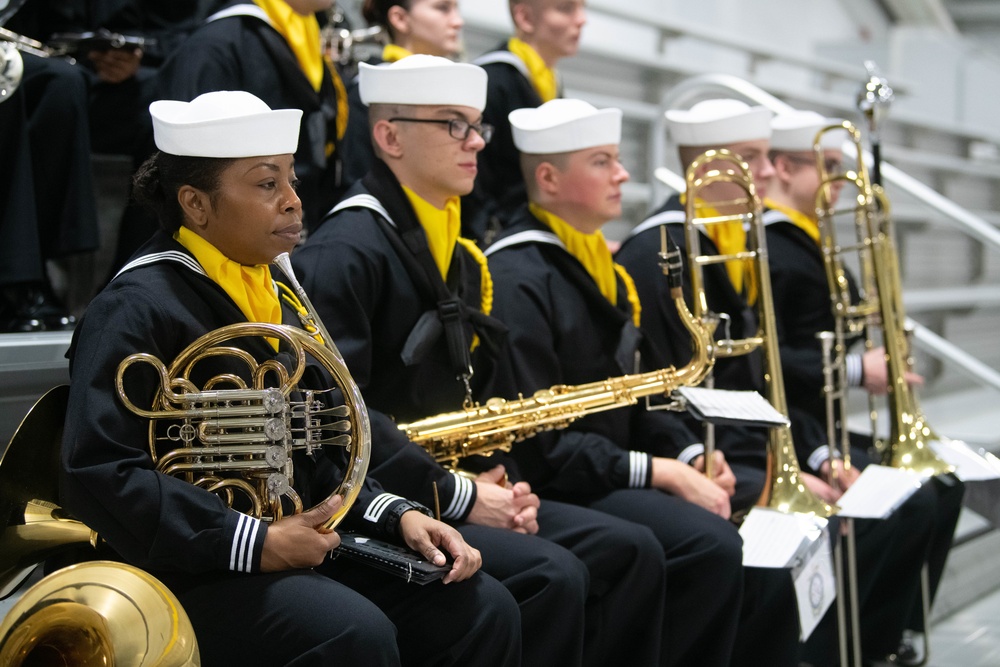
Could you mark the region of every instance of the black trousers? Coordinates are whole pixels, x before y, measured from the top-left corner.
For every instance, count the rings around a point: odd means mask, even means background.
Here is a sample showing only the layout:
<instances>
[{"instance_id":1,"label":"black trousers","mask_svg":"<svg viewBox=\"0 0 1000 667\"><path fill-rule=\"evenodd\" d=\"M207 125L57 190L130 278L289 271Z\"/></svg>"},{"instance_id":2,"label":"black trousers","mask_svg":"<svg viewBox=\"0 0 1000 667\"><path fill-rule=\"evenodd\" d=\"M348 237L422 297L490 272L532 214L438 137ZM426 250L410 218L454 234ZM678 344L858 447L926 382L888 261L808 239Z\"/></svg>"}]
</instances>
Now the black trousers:
<instances>
[{"instance_id":1,"label":"black trousers","mask_svg":"<svg viewBox=\"0 0 1000 667\"><path fill-rule=\"evenodd\" d=\"M860 640L864 659L879 660L896 651L904 628L922 629L920 576L925 561L929 567L932 597L940 580L964 495L964 486L952 477L929 480L885 520L855 520L856 556L858 567L857 597L860 616ZM839 664L835 610L831 609L804 647L803 658L816 666ZM864 448L852 447L852 464L862 469L872 462ZM831 535L838 535L835 519L831 526Z\"/></svg>"},{"instance_id":2,"label":"black trousers","mask_svg":"<svg viewBox=\"0 0 1000 667\"><path fill-rule=\"evenodd\" d=\"M650 527L662 547L667 561L667 587L661 665L727 666L731 664L744 601L745 571L742 565L742 541L733 525L708 511L658 490L618 490L592 503L590 507ZM780 625L783 611L769 608L770 596L754 596L753 603L761 606L758 612L770 616L773 625ZM782 665L765 657L759 664ZM781 644L782 640L767 641L772 647Z\"/></svg>"},{"instance_id":3,"label":"black trousers","mask_svg":"<svg viewBox=\"0 0 1000 667\"><path fill-rule=\"evenodd\" d=\"M0 285L44 279L44 260L95 249L98 245L97 210L90 165L90 148L85 80L79 68L59 59L47 59L23 53L24 73L21 86L0 110L0 143L4 148L0 177L0 231L6 241L0 251Z\"/></svg>"},{"instance_id":4,"label":"black trousers","mask_svg":"<svg viewBox=\"0 0 1000 667\"><path fill-rule=\"evenodd\" d=\"M480 572L467 581L445 585L437 581L422 587L346 559L335 559L314 570L298 570L268 574L217 574L194 577L158 575L176 594L193 623L204 667L239 665L267 667L286 665L298 667L352 664L376 666L416 665L513 666L520 664L520 623L516 603L499 582Z\"/></svg>"},{"instance_id":5,"label":"black trousers","mask_svg":"<svg viewBox=\"0 0 1000 667\"><path fill-rule=\"evenodd\" d=\"M660 628L662 618L665 583L665 565L662 550L652 533L645 527L581 507L545 500L539 509L539 533L532 537L507 530L464 524L458 527L468 542L482 552L483 570L500 581L516 598L521 613L524 666L562 666L624 664L640 666L657 664L661 639L659 632L636 632L636 628Z\"/></svg>"},{"instance_id":6,"label":"black trousers","mask_svg":"<svg viewBox=\"0 0 1000 667\"><path fill-rule=\"evenodd\" d=\"M953 475L943 475L934 478L924 485L934 498L931 510L920 518L933 524L925 558L928 568L930 602L934 600L943 574L948 554L952 545L954 535L965 493L965 485ZM922 601L918 598L911 611L907 625L908 629L926 632L922 607Z\"/></svg>"}]
</instances>

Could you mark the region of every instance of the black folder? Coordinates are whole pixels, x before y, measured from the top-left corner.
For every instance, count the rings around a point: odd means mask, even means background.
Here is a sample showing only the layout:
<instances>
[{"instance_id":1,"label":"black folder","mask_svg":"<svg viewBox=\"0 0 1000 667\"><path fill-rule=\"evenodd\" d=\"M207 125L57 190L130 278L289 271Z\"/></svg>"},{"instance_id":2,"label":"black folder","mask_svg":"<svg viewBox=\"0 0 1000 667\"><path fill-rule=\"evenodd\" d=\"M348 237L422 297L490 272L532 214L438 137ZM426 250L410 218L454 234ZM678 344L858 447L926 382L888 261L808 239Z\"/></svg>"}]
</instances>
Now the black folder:
<instances>
[{"instance_id":1,"label":"black folder","mask_svg":"<svg viewBox=\"0 0 1000 667\"><path fill-rule=\"evenodd\" d=\"M335 555L340 555L369 565L379 570L399 576L408 582L423 585L440 579L452 569L450 564L440 566L428 561L421 555L407 548L351 532L341 533L341 545L335 551Z\"/></svg>"}]
</instances>

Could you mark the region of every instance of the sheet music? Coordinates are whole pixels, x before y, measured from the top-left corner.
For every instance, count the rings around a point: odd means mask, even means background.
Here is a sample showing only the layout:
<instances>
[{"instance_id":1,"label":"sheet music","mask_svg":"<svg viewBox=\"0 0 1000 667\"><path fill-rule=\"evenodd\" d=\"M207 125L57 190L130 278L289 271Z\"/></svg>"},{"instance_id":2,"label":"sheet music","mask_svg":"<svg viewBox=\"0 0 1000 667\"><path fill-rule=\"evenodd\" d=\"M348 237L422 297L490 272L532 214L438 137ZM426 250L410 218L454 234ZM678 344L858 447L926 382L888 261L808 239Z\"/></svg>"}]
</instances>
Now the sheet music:
<instances>
[{"instance_id":1,"label":"sheet music","mask_svg":"<svg viewBox=\"0 0 1000 667\"><path fill-rule=\"evenodd\" d=\"M1000 479L1000 460L991 453L981 450L977 453L971 447L961 440L944 439L930 441L930 446L939 457L956 468L954 474L962 481L980 481Z\"/></svg>"},{"instance_id":2,"label":"sheet music","mask_svg":"<svg viewBox=\"0 0 1000 667\"><path fill-rule=\"evenodd\" d=\"M689 411L698 419L715 423L738 422L755 424L765 426L789 426L789 420L772 406L768 401L757 392L710 389L703 387L679 387L676 392L687 402Z\"/></svg>"},{"instance_id":3,"label":"sheet music","mask_svg":"<svg viewBox=\"0 0 1000 667\"><path fill-rule=\"evenodd\" d=\"M777 568L787 568L801 565L804 556L813 542L819 538L828 523L825 519L799 514L790 514L764 508L755 507L746 516L739 530L740 535L743 539L743 565L750 567Z\"/></svg>"},{"instance_id":4,"label":"sheet music","mask_svg":"<svg viewBox=\"0 0 1000 667\"><path fill-rule=\"evenodd\" d=\"M851 487L836 501L841 510L837 514L847 517L883 519L904 502L921 486L923 480L918 473L910 471L878 465L868 465Z\"/></svg>"}]
</instances>

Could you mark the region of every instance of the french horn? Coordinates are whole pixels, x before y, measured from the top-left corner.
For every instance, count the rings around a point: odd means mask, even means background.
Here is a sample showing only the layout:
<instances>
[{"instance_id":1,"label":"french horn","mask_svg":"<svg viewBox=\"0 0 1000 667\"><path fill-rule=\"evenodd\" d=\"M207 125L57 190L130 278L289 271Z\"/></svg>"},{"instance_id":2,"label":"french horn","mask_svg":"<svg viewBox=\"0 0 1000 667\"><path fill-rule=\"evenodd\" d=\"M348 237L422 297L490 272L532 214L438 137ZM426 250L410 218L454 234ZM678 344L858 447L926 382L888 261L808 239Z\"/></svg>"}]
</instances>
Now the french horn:
<instances>
[{"instance_id":1,"label":"french horn","mask_svg":"<svg viewBox=\"0 0 1000 667\"><path fill-rule=\"evenodd\" d=\"M284 325L245 322L210 331L189 345L168 366L151 354L137 353L121 361L115 379L119 399L132 412L149 420L150 453L162 474L175 475L220 496L230 506L269 522L302 510L302 503L293 488L292 454L296 452L316 453L328 446L345 448L344 478L330 495L342 495L343 505L320 528L330 531L341 521L359 494L370 461L370 426L366 405L340 354L292 272L286 254L275 260L292 284L303 308L299 313L306 330ZM0 461L0 519L5 520L0 539L0 598L9 597L41 561L69 547L97 541L96 533L58 506L57 471L69 390L63 386L51 390L29 411ZM135 568L116 564L92 571L81 566L64 589L95 593L74 601L70 622L55 605L26 603L34 614L4 620L4 629L23 634L18 628L67 628L70 634L107 635L106 630L123 624L114 619L103 619L94 607L109 600L106 579L128 580L119 596L127 608L126 636L141 626L186 645L180 624L184 612L161 584ZM62 638L46 639L41 650L51 654L50 645L60 647L55 655L75 655L76 648L94 652L99 662L62 658L57 664L181 665L198 663L196 650L174 661L145 662L136 658L132 649L116 647L121 641L102 639L91 645L91 638L77 637L64 647ZM153 368L160 381L149 408L136 406L127 393L125 373L137 364ZM255 337L284 341L289 366L270 355L260 363L245 347L231 342ZM332 379L334 387L315 391L298 385L315 363ZM4 634L0 643L19 655L29 640ZM175 625L154 627L140 619L163 618ZM192 378L221 361L222 371L211 368L199 386ZM53 596L66 598L61 584L42 587L57 591ZM332 406L333 400L337 391L344 404ZM33 601L35 586L24 595ZM172 611L161 614L163 604Z\"/></svg>"}]
</instances>

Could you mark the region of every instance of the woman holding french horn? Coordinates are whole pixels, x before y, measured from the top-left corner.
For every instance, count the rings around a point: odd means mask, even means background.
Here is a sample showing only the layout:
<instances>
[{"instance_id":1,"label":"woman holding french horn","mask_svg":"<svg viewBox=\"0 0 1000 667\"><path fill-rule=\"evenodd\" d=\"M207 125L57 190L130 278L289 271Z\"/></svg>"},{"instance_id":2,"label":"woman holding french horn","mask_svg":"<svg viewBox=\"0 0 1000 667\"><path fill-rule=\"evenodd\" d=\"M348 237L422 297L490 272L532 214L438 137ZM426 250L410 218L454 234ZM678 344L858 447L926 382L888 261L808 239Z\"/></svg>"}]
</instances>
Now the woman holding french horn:
<instances>
[{"instance_id":1,"label":"woman holding french horn","mask_svg":"<svg viewBox=\"0 0 1000 667\"><path fill-rule=\"evenodd\" d=\"M518 613L513 599L496 581L478 572L481 557L454 529L426 515L423 506L384 492L365 475L371 423L352 381L333 345L283 323L289 313L273 280L297 284L293 276L275 276L267 265L298 242L303 226L293 155L298 143L300 110L274 110L246 92L215 92L187 102L159 101L150 106L158 151L139 171L134 185L138 197L156 211L162 227L91 304L77 331L70 351L72 379L62 456L61 490L66 509L99 533L111 555L153 573L177 596L191 620L199 642L202 664L336 664L346 655L364 656L366 664L516 664L520 653ZM423 587L328 554L341 542L332 528L339 521L362 532L410 547L446 570L442 585ZM263 434L270 468L241 475L236 468ZM323 398L332 376L345 404ZM201 465L219 451L222 470L202 471ZM218 443L187 457L194 440ZM209 337L227 342L225 347L198 346ZM182 422L164 429L156 425L162 416ZM350 445L347 458L340 447L322 447L328 441ZM325 329L307 313L311 334ZM225 450L233 433L242 435L235 449ZM247 491L257 482L265 483L263 495ZM351 434L327 440L327 429ZM319 363L302 360L307 349Z\"/></svg>"}]
</instances>

